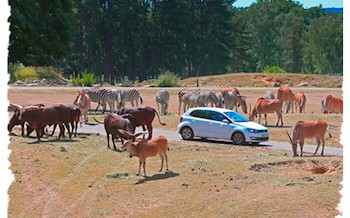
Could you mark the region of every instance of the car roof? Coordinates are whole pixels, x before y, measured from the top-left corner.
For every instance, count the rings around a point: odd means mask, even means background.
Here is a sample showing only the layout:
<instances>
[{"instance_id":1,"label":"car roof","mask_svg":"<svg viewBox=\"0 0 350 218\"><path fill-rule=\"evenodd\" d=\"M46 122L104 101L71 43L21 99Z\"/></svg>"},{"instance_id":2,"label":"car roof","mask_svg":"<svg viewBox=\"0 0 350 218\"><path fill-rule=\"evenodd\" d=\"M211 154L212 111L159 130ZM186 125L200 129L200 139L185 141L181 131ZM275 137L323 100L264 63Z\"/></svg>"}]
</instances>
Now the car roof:
<instances>
[{"instance_id":1,"label":"car roof","mask_svg":"<svg viewBox=\"0 0 350 218\"><path fill-rule=\"evenodd\" d=\"M191 112L195 110L208 110L220 112L231 112L232 110L224 108L210 107L194 107L196 108L191 108L187 111L191 111Z\"/></svg>"}]
</instances>

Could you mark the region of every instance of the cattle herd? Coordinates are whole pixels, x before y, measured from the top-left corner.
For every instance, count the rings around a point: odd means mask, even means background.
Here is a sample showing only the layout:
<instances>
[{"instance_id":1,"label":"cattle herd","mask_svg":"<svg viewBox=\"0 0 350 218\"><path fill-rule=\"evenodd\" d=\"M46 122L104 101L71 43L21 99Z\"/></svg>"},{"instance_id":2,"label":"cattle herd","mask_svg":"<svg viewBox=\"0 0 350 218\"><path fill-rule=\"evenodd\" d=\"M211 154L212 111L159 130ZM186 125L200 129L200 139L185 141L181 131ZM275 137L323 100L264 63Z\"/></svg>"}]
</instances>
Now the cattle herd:
<instances>
[{"instance_id":1,"label":"cattle herd","mask_svg":"<svg viewBox=\"0 0 350 218\"><path fill-rule=\"evenodd\" d=\"M25 136L24 129L27 128L27 136L35 130L38 142L44 134L49 134L47 127L54 126L53 134L57 124L60 129L59 138L65 136L66 129L71 140L73 132L76 138L78 123L82 126L82 121L88 122L88 114L91 109L91 102L99 103L95 113L101 104L103 108L103 114L106 110L106 102L110 107L110 112L102 122L94 118L96 122L104 124L107 137L107 147L110 148L110 136L112 137L113 149L117 150L114 140L121 138L122 148L130 153L130 157L135 156L139 158L139 173L143 164L144 175L146 175L145 168L146 157L154 156L159 154L161 158L161 171L163 167L164 157L168 170L167 156L168 142L164 136L153 137L153 131L152 122L157 114L160 125L167 125L161 122L159 114L167 116L168 112L170 93L166 90L161 90L156 93L155 100L158 107L159 115L156 109L148 106L138 106L138 100L142 105L143 101L138 90L134 89L120 91L97 88L80 90L72 105L57 104L48 106L42 104L20 105L11 103L10 106L15 110L8 124L8 129L10 133L15 125L21 125L21 135ZM305 107L307 99L305 93L295 93L289 88L278 88L276 95L268 90L263 98L258 98L253 108L249 104L249 113L247 105L246 96L242 95L236 88L225 88L217 92L197 90L193 91L184 89L178 92L179 105L178 110L179 115L182 107L184 112L191 107L223 107L236 110L240 107L244 114L248 114L251 121L258 117L258 123L263 114L267 126L267 114L276 113L278 118L276 126L283 126L283 113L306 113ZM324 137L327 131L327 123L321 120L315 121L298 121L293 128L292 136L286 132L293 149L294 156L298 156L297 151L297 143L300 147L300 155L303 156L303 146L305 138L316 138L317 147L314 156L322 143L321 155L323 155L325 141ZM325 113L343 113L343 99L329 95L321 101L321 110ZM134 143L135 138L141 135L145 138L145 134L149 134L147 138ZM137 126L142 126L144 132L134 134ZM125 102L130 102L132 107L125 107Z\"/></svg>"}]
</instances>

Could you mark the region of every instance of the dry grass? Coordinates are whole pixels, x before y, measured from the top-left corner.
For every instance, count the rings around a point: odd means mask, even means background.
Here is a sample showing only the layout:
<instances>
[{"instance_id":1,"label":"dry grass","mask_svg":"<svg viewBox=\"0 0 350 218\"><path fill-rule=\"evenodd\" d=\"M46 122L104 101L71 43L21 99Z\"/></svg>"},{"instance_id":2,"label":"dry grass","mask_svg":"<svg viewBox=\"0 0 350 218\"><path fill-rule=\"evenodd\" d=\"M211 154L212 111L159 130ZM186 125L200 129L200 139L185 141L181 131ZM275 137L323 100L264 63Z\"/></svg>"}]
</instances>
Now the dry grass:
<instances>
[{"instance_id":1,"label":"dry grass","mask_svg":"<svg viewBox=\"0 0 350 218\"><path fill-rule=\"evenodd\" d=\"M207 216L236 217L333 217L340 213L336 209L340 197L339 192L343 169L341 157L314 157L292 158L290 154L260 147L240 146L232 146L228 144L191 141L170 142L169 161L170 172L158 172L160 164L159 157L147 158L147 178L136 176L138 165L138 158L128 158L126 153L114 152L106 147L105 137L93 135L87 136L80 136L71 141L52 138L44 138L42 143L31 143L34 138L21 138L16 130L16 136L12 135L9 147L12 151L10 156L11 166L15 179L10 188L9 217L122 217L188 217ZM321 174L312 174L316 168L327 169ZM297 203L291 206L291 201Z\"/></svg>"},{"instance_id":2,"label":"dry grass","mask_svg":"<svg viewBox=\"0 0 350 218\"><path fill-rule=\"evenodd\" d=\"M106 137L95 135L80 135L71 141L66 139L44 138L42 143L33 143L35 138L23 138L19 136L20 132L17 128L11 136L9 147L12 151L10 157L11 167L15 180L9 189L10 199L8 213L9 217L180 217L299 217L334 217L340 213L336 209L340 199L341 182L343 178L343 168L342 157L324 156L293 158L291 152L272 150L264 147L234 146L229 143L193 141L170 142L169 161L170 172L158 172L160 161L158 157L148 158L147 163L147 173L149 177L137 177L138 158L128 158L126 153L115 152L106 148ZM335 114L321 114L319 101L329 94L341 97L342 89L291 88L295 91L304 91L308 99L305 114L284 114L284 128L273 127L277 120L276 115L268 115L268 127L273 141L287 141L285 130L291 131L293 125L299 120L309 120L322 119L329 123L333 139L326 138L326 146L340 147L339 138L343 115ZM72 103L76 95L77 89L31 90L10 89L8 95L10 102L21 104L42 102L46 104L61 103ZM179 122L177 93L181 88L169 89L171 94L170 115L161 117L166 126L159 125L157 119L153 123L155 128L175 130ZM248 97L248 103L254 104L257 98L262 96L267 89L276 91L277 88L248 88L241 87L240 92ZM159 88L139 88L145 105L156 107L154 97ZM218 90L218 87L202 87L202 89ZM216 80L215 84L221 87L226 85ZM104 115L95 115L100 121ZM318 83L325 79L320 77Z\"/></svg>"}]
</instances>

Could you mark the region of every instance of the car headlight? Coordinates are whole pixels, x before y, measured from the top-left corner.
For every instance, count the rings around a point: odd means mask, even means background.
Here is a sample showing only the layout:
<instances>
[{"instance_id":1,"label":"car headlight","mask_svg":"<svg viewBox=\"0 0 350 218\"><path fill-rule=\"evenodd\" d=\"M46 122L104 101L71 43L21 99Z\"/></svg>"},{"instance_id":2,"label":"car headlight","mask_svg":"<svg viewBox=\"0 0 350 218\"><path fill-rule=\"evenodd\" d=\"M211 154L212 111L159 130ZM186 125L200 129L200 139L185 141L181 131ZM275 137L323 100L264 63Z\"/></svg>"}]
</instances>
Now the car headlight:
<instances>
[{"instance_id":1,"label":"car headlight","mask_svg":"<svg viewBox=\"0 0 350 218\"><path fill-rule=\"evenodd\" d=\"M249 128L247 130L252 133L258 133L258 130Z\"/></svg>"}]
</instances>

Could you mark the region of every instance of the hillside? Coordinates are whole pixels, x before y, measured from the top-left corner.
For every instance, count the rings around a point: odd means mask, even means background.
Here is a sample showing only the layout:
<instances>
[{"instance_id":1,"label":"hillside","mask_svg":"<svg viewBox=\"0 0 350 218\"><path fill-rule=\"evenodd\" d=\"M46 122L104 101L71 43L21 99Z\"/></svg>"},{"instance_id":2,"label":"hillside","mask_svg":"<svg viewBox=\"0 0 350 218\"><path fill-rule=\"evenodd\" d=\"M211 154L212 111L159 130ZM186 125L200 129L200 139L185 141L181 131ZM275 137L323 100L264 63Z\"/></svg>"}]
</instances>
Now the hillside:
<instances>
[{"instance_id":1,"label":"hillside","mask_svg":"<svg viewBox=\"0 0 350 218\"><path fill-rule=\"evenodd\" d=\"M183 87L196 87L198 79L199 86L220 87L263 87L278 86L279 83L281 87L282 86L286 86L290 82L295 86L300 86L301 84L305 84L302 86L315 87L334 88L338 88L342 87L343 77L341 76L327 76L311 74L276 74L254 73L230 73L232 74L217 75L187 78L180 81L179 85Z\"/></svg>"}]
</instances>

